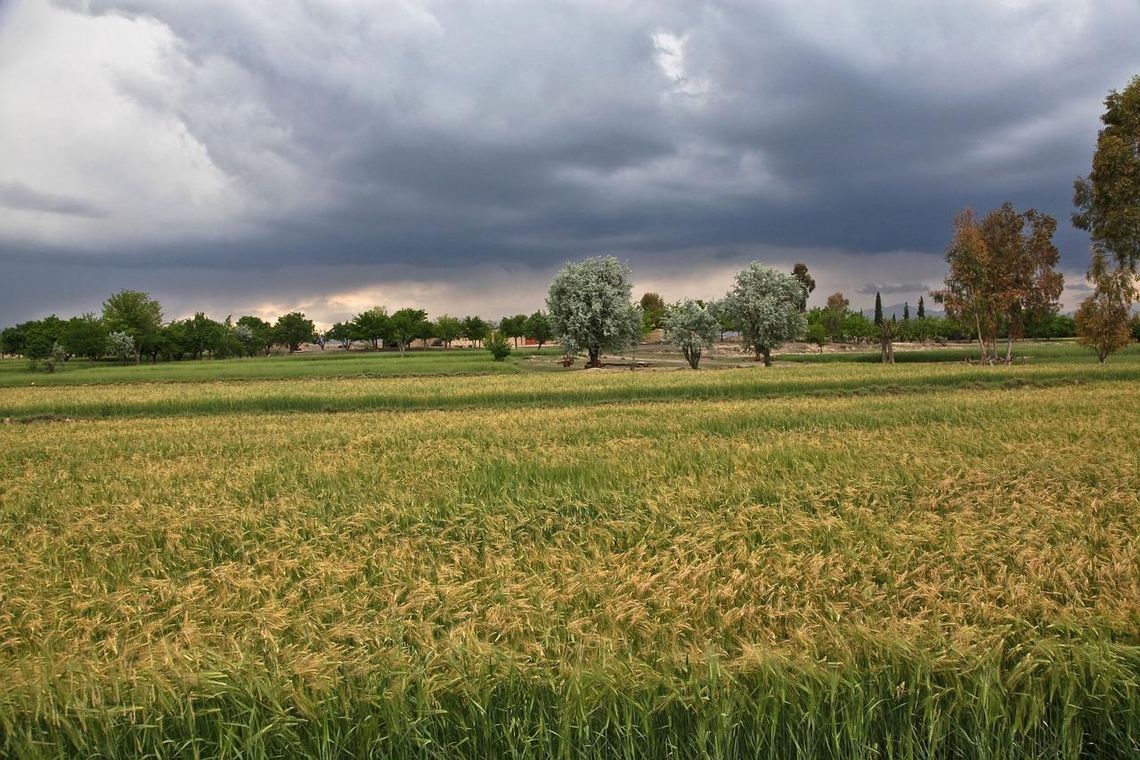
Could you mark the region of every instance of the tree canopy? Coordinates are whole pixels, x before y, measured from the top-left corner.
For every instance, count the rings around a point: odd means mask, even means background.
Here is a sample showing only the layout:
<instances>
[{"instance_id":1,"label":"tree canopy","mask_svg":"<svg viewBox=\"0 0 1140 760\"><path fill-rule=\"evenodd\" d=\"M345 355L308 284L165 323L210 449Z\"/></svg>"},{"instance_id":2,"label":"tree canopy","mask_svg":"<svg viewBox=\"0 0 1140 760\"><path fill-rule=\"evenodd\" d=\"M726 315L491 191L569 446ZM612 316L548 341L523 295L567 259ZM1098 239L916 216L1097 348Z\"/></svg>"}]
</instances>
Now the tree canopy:
<instances>
[{"instance_id":1,"label":"tree canopy","mask_svg":"<svg viewBox=\"0 0 1140 760\"><path fill-rule=\"evenodd\" d=\"M300 349L300 345L310 341L315 330L314 323L301 312L291 312L279 317L273 329L274 338L276 342L286 346L291 354Z\"/></svg>"},{"instance_id":2,"label":"tree canopy","mask_svg":"<svg viewBox=\"0 0 1140 760\"><path fill-rule=\"evenodd\" d=\"M720 333L720 325L713 310L689 298L668 307L662 317L662 324L665 334L665 340L677 346L693 369L697 369L704 349L712 347Z\"/></svg>"},{"instance_id":3,"label":"tree canopy","mask_svg":"<svg viewBox=\"0 0 1140 760\"><path fill-rule=\"evenodd\" d=\"M758 359L762 358L766 366L771 366L771 352L787 341L799 339L806 331L806 318L799 308L805 298L805 287L796 276L780 272L758 262L754 262L736 275L734 286L723 301L725 310L733 316L733 321L740 326L745 346L754 351Z\"/></svg>"},{"instance_id":4,"label":"tree canopy","mask_svg":"<svg viewBox=\"0 0 1140 760\"><path fill-rule=\"evenodd\" d=\"M1118 266L1134 273L1140 261L1140 76L1135 76L1122 92L1111 91L1104 101L1106 109L1101 118L1104 127L1099 132L1090 174L1074 182L1074 203L1076 210L1071 217L1075 226L1089 232L1095 248L1113 256Z\"/></svg>"},{"instance_id":5,"label":"tree canopy","mask_svg":"<svg viewBox=\"0 0 1140 760\"><path fill-rule=\"evenodd\" d=\"M603 351L620 351L633 345L641 338L642 316L640 307L631 304L631 285L629 281L629 269L612 256L590 257L580 262L566 264L556 275L550 286L547 301L551 326L569 353L584 349L589 357L587 366L600 366L600 356Z\"/></svg>"},{"instance_id":6,"label":"tree canopy","mask_svg":"<svg viewBox=\"0 0 1140 760\"><path fill-rule=\"evenodd\" d=\"M425 310L407 307L398 310L392 314L389 320L389 336L397 345L402 356L411 341L418 338L424 338L426 329L429 324Z\"/></svg>"},{"instance_id":7,"label":"tree canopy","mask_svg":"<svg viewBox=\"0 0 1140 760\"><path fill-rule=\"evenodd\" d=\"M137 364L141 359L141 353L146 343L155 339L162 325L162 309L158 301L150 298L144 291L123 290L107 298L103 305L103 321L110 332L123 332L131 336L134 346L134 355Z\"/></svg>"},{"instance_id":8,"label":"tree canopy","mask_svg":"<svg viewBox=\"0 0 1140 760\"><path fill-rule=\"evenodd\" d=\"M473 344L477 344L486 338L490 331L490 327L485 320L475 314L474 316L466 316L462 321L462 330L460 334L463 338L470 340Z\"/></svg>"},{"instance_id":9,"label":"tree canopy","mask_svg":"<svg viewBox=\"0 0 1140 760\"><path fill-rule=\"evenodd\" d=\"M662 319L667 308L664 300L657 292L648 292L643 294L640 300L640 304L643 315L643 323L646 330L656 329L662 327Z\"/></svg>"},{"instance_id":10,"label":"tree canopy","mask_svg":"<svg viewBox=\"0 0 1140 760\"><path fill-rule=\"evenodd\" d=\"M461 335L463 330L463 325L461 319L444 314L439 317L435 323L435 329L436 337L440 339L446 347L450 347L453 340Z\"/></svg>"},{"instance_id":11,"label":"tree canopy","mask_svg":"<svg viewBox=\"0 0 1140 760\"><path fill-rule=\"evenodd\" d=\"M945 305L949 317L974 325L984 363L997 361L996 340L1003 325L1008 331L1006 361L1011 361L1012 341L1023 334L1026 319L1056 312L1064 278L1055 268L1060 255L1052 240L1056 227L1055 218L1032 209L1019 214L1008 201L979 221L971 208L964 211L955 219L955 233L945 255L950 268L943 288L931 294L936 301Z\"/></svg>"},{"instance_id":12,"label":"tree canopy","mask_svg":"<svg viewBox=\"0 0 1140 760\"><path fill-rule=\"evenodd\" d=\"M816 286L816 282L809 272L806 263L798 262L793 265L792 275L800 282L804 290L803 296L799 304L799 309L801 312L806 311L808 298L814 290Z\"/></svg>"},{"instance_id":13,"label":"tree canopy","mask_svg":"<svg viewBox=\"0 0 1140 760\"><path fill-rule=\"evenodd\" d=\"M377 306L352 316L351 325L356 339L370 342L373 348L379 348L381 341L387 338L390 328L390 319L385 308L381 306Z\"/></svg>"},{"instance_id":14,"label":"tree canopy","mask_svg":"<svg viewBox=\"0 0 1140 760\"><path fill-rule=\"evenodd\" d=\"M1095 284L1094 292L1081 303L1075 315L1075 320L1079 343L1094 349L1101 364L1105 363L1109 355L1126 346L1131 340L1129 311L1135 292L1130 271L1125 268L1109 268L1104 250L1096 250L1087 278Z\"/></svg>"}]
</instances>

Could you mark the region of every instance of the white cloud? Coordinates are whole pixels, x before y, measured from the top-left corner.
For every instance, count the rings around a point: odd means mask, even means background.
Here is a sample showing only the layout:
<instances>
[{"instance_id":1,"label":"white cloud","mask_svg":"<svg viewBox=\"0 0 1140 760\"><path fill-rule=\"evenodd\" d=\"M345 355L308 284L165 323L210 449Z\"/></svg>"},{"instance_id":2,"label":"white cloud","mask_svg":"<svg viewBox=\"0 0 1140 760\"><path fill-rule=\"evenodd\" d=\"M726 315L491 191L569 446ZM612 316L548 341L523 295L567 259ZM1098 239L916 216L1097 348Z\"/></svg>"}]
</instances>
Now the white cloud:
<instances>
[{"instance_id":1,"label":"white cloud","mask_svg":"<svg viewBox=\"0 0 1140 760\"><path fill-rule=\"evenodd\" d=\"M60 214L48 208L3 208L0 212L0 237L33 243L76 247L210 236L234 227L245 205L240 192L182 121L169 112L158 114L130 96L120 83L147 78L157 90L177 85L161 76L175 42L167 29L153 21L112 16L96 18L81 16L32 0L12 8L0 28L0 113L0 143L3 147L0 182L23 187L36 194L63 196L103 212L91 215Z\"/></svg>"},{"instance_id":2,"label":"white cloud","mask_svg":"<svg viewBox=\"0 0 1140 760\"><path fill-rule=\"evenodd\" d=\"M677 34L659 29L651 35L654 46L654 60L661 71L671 84L668 95L681 95L694 98L701 102L711 89L710 83L705 79L691 75L686 57L687 36Z\"/></svg>"}]
</instances>

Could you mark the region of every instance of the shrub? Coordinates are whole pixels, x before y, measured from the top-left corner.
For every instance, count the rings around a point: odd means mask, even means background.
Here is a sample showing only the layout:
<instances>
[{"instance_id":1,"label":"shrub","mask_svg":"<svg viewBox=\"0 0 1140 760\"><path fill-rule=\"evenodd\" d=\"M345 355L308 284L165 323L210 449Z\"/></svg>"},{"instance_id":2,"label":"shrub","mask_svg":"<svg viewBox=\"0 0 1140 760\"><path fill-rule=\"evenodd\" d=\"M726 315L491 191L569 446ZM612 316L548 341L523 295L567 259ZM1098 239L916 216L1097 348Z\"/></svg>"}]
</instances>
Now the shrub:
<instances>
[{"instance_id":1,"label":"shrub","mask_svg":"<svg viewBox=\"0 0 1140 760\"><path fill-rule=\"evenodd\" d=\"M503 361L511 354L511 347L509 342L503 333L499 331L494 331L489 339L486 343L486 348L491 354L495 361Z\"/></svg>"}]
</instances>

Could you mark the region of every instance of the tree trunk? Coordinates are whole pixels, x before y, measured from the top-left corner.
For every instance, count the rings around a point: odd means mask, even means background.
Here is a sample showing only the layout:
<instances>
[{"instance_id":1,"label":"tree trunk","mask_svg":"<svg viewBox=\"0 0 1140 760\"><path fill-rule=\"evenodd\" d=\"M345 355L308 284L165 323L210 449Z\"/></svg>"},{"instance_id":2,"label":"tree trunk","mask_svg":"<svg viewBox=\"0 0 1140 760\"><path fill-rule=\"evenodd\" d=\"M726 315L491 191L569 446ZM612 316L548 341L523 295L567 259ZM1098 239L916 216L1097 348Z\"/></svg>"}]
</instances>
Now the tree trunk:
<instances>
[{"instance_id":1,"label":"tree trunk","mask_svg":"<svg viewBox=\"0 0 1140 760\"><path fill-rule=\"evenodd\" d=\"M771 352L769 348L765 347L761 349L761 351L763 362L765 367L770 367L772 364L771 356Z\"/></svg>"},{"instance_id":2,"label":"tree trunk","mask_svg":"<svg viewBox=\"0 0 1140 760\"><path fill-rule=\"evenodd\" d=\"M990 364L986 346L984 342L980 325L980 319L976 312L975 314L975 318L978 340L980 348L980 361L985 364Z\"/></svg>"},{"instance_id":3,"label":"tree trunk","mask_svg":"<svg viewBox=\"0 0 1140 760\"><path fill-rule=\"evenodd\" d=\"M701 353L700 349L684 349L683 352L692 369L698 369Z\"/></svg>"},{"instance_id":4,"label":"tree trunk","mask_svg":"<svg viewBox=\"0 0 1140 760\"><path fill-rule=\"evenodd\" d=\"M587 367L601 367L600 356L600 348L588 348L588 360Z\"/></svg>"},{"instance_id":5,"label":"tree trunk","mask_svg":"<svg viewBox=\"0 0 1140 760\"><path fill-rule=\"evenodd\" d=\"M1007 337L1007 352L1005 362L1009 366L1012 362L1012 344L1013 342L1012 331Z\"/></svg>"}]
</instances>

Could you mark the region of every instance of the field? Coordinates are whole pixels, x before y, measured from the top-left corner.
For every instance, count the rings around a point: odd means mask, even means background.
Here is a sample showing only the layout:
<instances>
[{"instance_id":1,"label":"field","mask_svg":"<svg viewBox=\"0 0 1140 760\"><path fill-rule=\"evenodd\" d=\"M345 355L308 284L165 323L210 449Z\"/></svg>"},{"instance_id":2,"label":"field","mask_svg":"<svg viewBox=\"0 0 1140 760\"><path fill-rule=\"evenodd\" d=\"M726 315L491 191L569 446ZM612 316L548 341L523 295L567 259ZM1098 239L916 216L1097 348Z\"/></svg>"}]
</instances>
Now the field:
<instances>
[{"instance_id":1,"label":"field","mask_svg":"<svg viewBox=\"0 0 1140 760\"><path fill-rule=\"evenodd\" d=\"M884 366L856 361L781 361L775 367L689 371L553 371L550 356L494 365L475 352L408 357L284 358L174 372L170 367L69 370L42 382L9 363L0 369L0 534L0 754L16 757L566 757L979 758L1136 757L1140 752L1140 356L1135 347L1101 367L1074 347L1029 347L1025 364L994 370L951 361Z\"/></svg>"}]
</instances>

